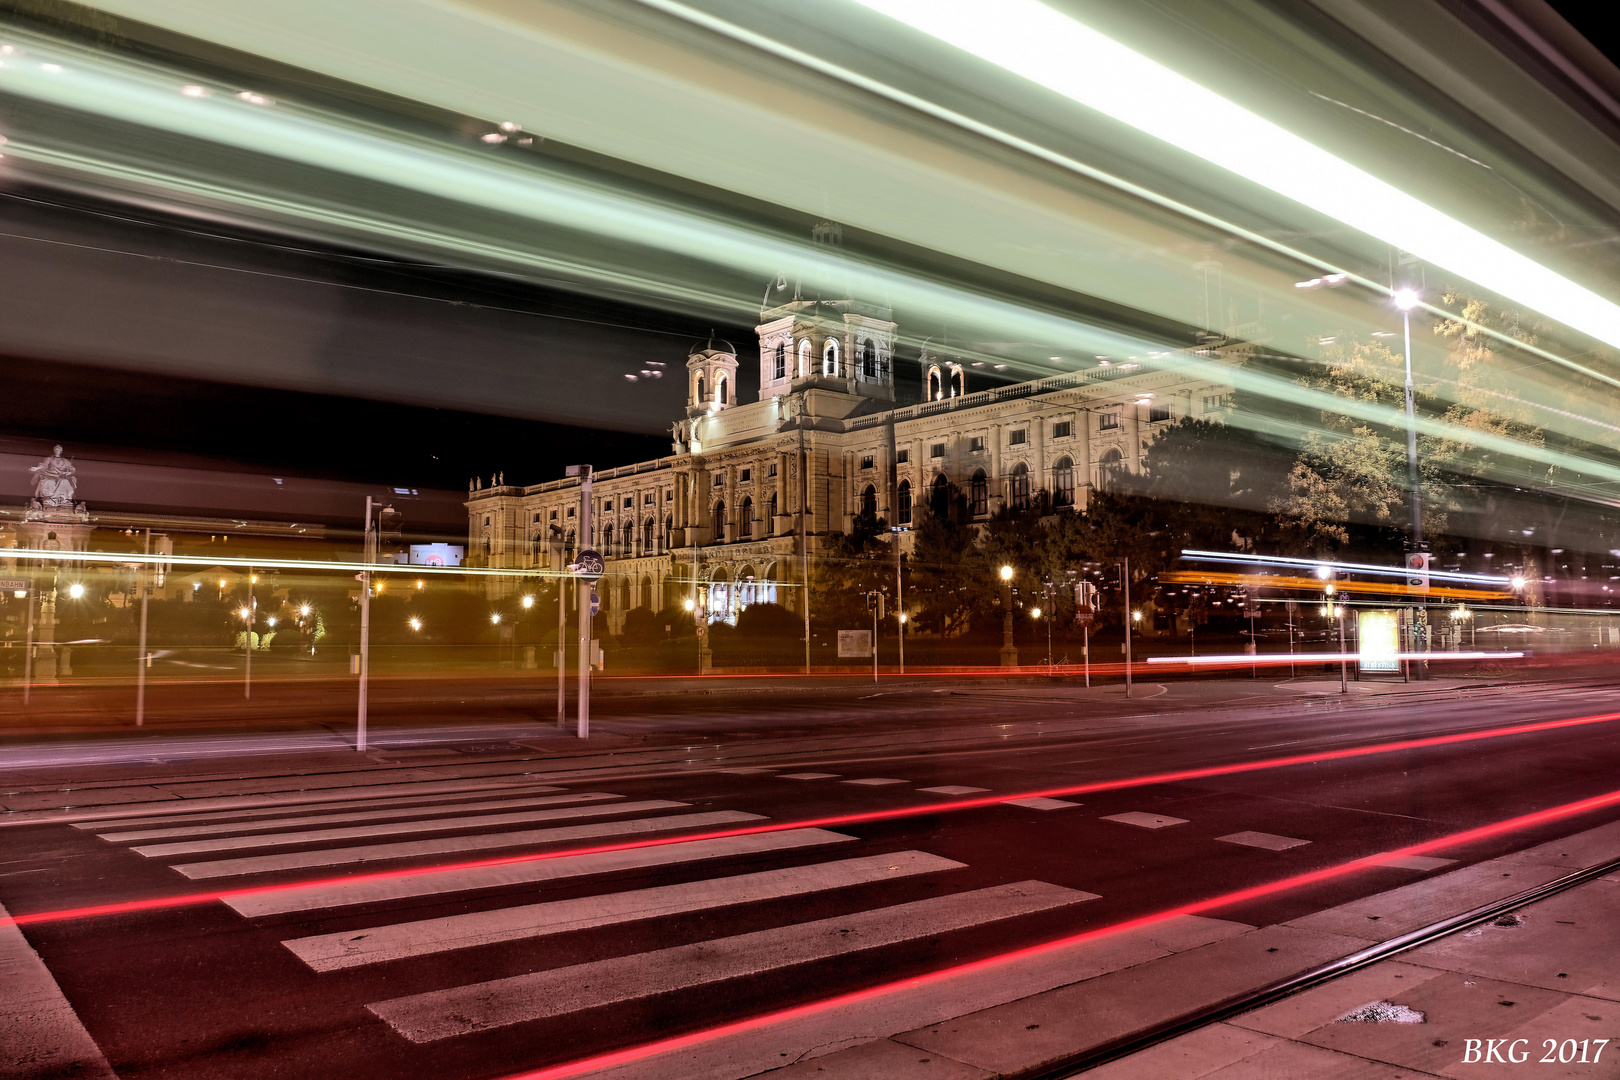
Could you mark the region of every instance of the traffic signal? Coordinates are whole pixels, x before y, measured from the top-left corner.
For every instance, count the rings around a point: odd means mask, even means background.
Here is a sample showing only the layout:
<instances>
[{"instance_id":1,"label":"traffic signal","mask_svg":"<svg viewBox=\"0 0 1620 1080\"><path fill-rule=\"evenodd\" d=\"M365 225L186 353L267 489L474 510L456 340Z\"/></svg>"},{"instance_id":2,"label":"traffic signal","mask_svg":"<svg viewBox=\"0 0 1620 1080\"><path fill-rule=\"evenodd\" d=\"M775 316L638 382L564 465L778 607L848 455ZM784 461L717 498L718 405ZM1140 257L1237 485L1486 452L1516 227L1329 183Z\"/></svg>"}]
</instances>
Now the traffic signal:
<instances>
[{"instance_id":1,"label":"traffic signal","mask_svg":"<svg viewBox=\"0 0 1620 1080\"><path fill-rule=\"evenodd\" d=\"M392 506L388 505L383 507L378 513L378 526L380 538L385 541L398 541L402 535L402 529L403 515Z\"/></svg>"}]
</instances>

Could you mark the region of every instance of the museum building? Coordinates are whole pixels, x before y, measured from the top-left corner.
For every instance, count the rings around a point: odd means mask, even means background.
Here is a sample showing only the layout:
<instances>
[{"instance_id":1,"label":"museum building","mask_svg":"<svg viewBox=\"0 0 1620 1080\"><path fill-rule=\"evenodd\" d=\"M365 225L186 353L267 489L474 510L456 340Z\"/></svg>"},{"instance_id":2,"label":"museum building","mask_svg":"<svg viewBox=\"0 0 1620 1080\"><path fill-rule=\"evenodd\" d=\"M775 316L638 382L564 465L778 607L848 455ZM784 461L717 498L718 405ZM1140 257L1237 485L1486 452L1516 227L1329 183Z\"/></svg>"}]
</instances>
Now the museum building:
<instances>
[{"instance_id":1,"label":"museum building","mask_svg":"<svg viewBox=\"0 0 1620 1080\"><path fill-rule=\"evenodd\" d=\"M802 582L831 534L850 531L857 516L867 511L889 523L907 554L916 516L947 505L952 485L961 493L970 520L985 521L1005 505L1024 506L1039 498L1055 513L1082 512L1092 491L1106 489L1118 473L1138 470L1156 431L1184 416L1220 417L1231 401L1231 387L1125 360L969 393L970 361L923 346L918 401L899 404L894 379L895 324L887 307L854 300L806 299L782 277L768 288L758 327L759 398L745 403L737 399L739 355L729 343L712 339L694 344L687 357L688 403L668 456L594 472L589 544L603 554L608 570L597 588L613 634L628 611L644 606L656 611L692 599L710 621L731 621L750 603L776 602L799 611ZM469 486L469 565L555 571L569 564L578 545L579 479L566 478L527 486L474 480ZM1201 349L1204 358L1233 360L1245 351L1242 342ZM516 579L490 578L494 595L519 587Z\"/></svg>"}]
</instances>

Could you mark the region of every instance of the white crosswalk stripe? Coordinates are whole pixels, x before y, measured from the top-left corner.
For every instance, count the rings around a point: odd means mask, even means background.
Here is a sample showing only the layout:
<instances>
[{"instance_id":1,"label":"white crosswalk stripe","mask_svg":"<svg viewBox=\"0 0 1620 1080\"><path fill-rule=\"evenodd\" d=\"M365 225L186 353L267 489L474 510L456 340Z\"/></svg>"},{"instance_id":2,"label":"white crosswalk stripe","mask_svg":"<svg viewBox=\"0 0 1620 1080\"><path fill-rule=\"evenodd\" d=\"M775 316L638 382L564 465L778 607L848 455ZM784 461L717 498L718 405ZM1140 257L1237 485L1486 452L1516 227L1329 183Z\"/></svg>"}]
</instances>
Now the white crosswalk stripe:
<instances>
[{"instance_id":1,"label":"white crosswalk stripe","mask_svg":"<svg viewBox=\"0 0 1620 1080\"><path fill-rule=\"evenodd\" d=\"M698 986L784 967L878 948L1095 899L1095 895L1037 881L1024 881L687 945L437 991L372 1004L367 1007L407 1039L421 1043Z\"/></svg>"},{"instance_id":2,"label":"white crosswalk stripe","mask_svg":"<svg viewBox=\"0 0 1620 1080\"><path fill-rule=\"evenodd\" d=\"M492 797L498 793L480 789L475 792L455 792L446 794L308 802L240 810L191 811L132 818L74 822L69 827L84 831L120 830L153 827L182 826L192 822L251 822L256 819L299 813L375 809L380 817L389 810L420 808L431 811L437 804L452 803L472 797ZM567 789L551 785L500 788L498 794L515 798L561 793Z\"/></svg>"},{"instance_id":3,"label":"white crosswalk stripe","mask_svg":"<svg viewBox=\"0 0 1620 1080\"><path fill-rule=\"evenodd\" d=\"M339 882L225 899L225 903L245 916L258 916L313 911L399 899L528 884L649 867L675 865L727 857L759 854L854 841L856 837L820 829L796 829L787 831L681 842L656 847L575 855L506 865L466 868L409 877L349 883Z\"/></svg>"},{"instance_id":4,"label":"white crosswalk stripe","mask_svg":"<svg viewBox=\"0 0 1620 1080\"><path fill-rule=\"evenodd\" d=\"M136 846L130 849L147 857L155 857L278 846L416 833L444 832L503 825L528 823L686 807L691 804L666 800L648 800L628 803L607 802L590 805L421 821L394 822L369 825L204 839ZM611 799L617 796L594 794L590 798Z\"/></svg>"},{"instance_id":5,"label":"white crosswalk stripe","mask_svg":"<svg viewBox=\"0 0 1620 1080\"><path fill-rule=\"evenodd\" d=\"M901 852L616 893L491 910L288 940L282 943L315 971L336 970L492 944L536 938L580 930L811 893L962 867L966 864L918 851Z\"/></svg>"},{"instance_id":6,"label":"white crosswalk stripe","mask_svg":"<svg viewBox=\"0 0 1620 1080\"><path fill-rule=\"evenodd\" d=\"M191 879L204 879L325 866L336 866L446 854L451 854L609 837L626 837L647 833L740 824L762 820L761 815L738 811L718 811L543 829L344 847L179 864L171 867Z\"/></svg>"},{"instance_id":7,"label":"white crosswalk stripe","mask_svg":"<svg viewBox=\"0 0 1620 1080\"><path fill-rule=\"evenodd\" d=\"M232 835L290 829L308 825L337 825L349 822L395 819L403 820L425 818L441 814L467 814L484 811L544 806L554 806L619 799L623 796L593 792L585 793L421 807L417 806L370 809L348 813L276 818L251 822L233 822L185 825L98 834L102 840L120 843L169 838Z\"/></svg>"}]
</instances>

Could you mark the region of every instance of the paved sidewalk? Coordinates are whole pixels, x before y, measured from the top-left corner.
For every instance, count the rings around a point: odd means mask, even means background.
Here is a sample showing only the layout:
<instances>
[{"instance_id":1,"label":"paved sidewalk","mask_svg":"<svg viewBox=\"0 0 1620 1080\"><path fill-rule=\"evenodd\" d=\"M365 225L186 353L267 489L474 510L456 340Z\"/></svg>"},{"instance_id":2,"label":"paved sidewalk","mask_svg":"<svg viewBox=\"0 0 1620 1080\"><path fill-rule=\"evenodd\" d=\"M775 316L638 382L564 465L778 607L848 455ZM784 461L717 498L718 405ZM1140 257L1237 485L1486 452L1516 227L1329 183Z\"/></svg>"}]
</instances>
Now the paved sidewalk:
<instances>
[{"instance_id":1,"label":"paved sidewalk","mask_svg":"<svg viewBox=\"0 0 1620 1080\"><path fill-rule=\"evenodd\" d=\"M1215 1024L1086 1073L1088 1080L1295 1080L1401 1080L1418 1077L1490 1078L1523 1076L1590 1079L1620 1077L1620 895L1620 874L1588 882L1480 927L1444 939L1224 1023Z\"/></svg>"}]
</instances>

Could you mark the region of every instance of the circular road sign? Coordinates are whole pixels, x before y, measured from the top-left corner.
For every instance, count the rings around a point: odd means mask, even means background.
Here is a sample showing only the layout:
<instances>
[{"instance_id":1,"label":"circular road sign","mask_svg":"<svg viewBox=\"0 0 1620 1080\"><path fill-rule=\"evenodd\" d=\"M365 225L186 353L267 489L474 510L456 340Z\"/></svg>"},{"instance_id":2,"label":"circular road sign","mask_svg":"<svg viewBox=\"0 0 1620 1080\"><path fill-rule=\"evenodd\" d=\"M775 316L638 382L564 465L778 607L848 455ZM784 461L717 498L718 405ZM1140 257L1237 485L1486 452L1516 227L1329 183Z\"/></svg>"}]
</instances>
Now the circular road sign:
<instances>
[{"instance_id":1,"label":"circular road sign","mask_svg":"<svg viewBox=\"0 0 1620 1080\"><path fill-rule=\"evenodd\" d=\"M580 551L575 564L575 575L590 581L600 580L605 571L605 563L601 554L593 549L587 548Z\"/></svg>"}]
</instances>

